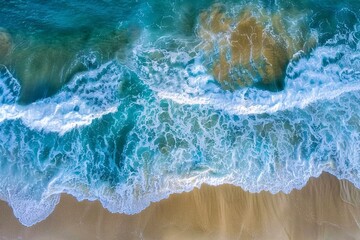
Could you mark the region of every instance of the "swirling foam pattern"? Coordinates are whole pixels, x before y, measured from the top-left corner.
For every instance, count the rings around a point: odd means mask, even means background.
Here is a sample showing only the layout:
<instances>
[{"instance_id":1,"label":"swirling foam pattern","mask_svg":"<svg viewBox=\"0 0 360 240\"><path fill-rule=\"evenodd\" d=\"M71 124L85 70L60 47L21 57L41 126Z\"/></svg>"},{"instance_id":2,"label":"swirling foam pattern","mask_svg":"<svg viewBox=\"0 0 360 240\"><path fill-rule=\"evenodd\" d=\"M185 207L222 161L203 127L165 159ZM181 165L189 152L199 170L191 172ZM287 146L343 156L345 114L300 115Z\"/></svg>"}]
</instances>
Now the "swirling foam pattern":
<instances>
[{"instance_id":1,"label":"swirling foam pattern","mask_svg":"<svg viewBox=\"0 0 360 240\"><path fill-rule=\"evenodd\" d=\"M222 89L206 63L200 37L196 34L197 20L193 24L193 33L184 27L190 24L184 18L188 12L200 13L212 4L193 5L189 2L177 3L158 6L154 2L137 5L140 15L150 15L158 8L160 12L155 19L143 18L136 23L143 27L140 36L130 44L126 56L105 62L98 67L77 73L55 94L24 105L18 101L21 95L21 80L5 65L0 67L0 198L8 202L21 222L28 227L44 219L51 213L58 202L61 193L70 193L78 199L98 200L111 211L132 214L141 211L152 202L166 198L169 194L192 190L204 183L215 185L230 183L252 192L265 190L275 193L281 191L287 192L303 187L311 176L319 176L324 170L342 179L347 179L360 188L360 27L357 18L359 14L356 4L333 6L335 26L331 35L331 27L320 24L319 13L314 10L309 15L309 24L319 22L318 28L311 26L319 37L317 45L307 54L301 51L295 54L286 67L285 88L281 91L273 92L254 87L241 88L231 91ZM170 17L184 28L174 29L166 20L164 11L177 12ZM226 2L227 8L242 9L247 3L238 4ZM285 3L278 5L269 4L275 9L290 7ZM265 9L269 7L264 0L258 3ZM354 16L354 22L346 22L349 16ZM309 5L316 9L316 4L303 1ZM177 6L188 6L178 11Z\"/></svg>"}]
</instances>

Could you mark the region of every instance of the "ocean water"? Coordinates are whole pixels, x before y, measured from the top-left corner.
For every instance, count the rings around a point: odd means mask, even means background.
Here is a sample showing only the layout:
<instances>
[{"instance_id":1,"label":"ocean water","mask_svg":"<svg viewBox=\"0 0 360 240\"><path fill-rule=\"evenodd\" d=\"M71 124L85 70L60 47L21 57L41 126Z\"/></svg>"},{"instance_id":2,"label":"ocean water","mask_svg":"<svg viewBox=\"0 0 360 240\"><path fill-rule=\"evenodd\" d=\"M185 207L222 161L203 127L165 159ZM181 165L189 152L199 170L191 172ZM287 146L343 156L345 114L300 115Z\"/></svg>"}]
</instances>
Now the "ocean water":
<instances>
[{"instance_id":1,"label":"ocean water","mask_svg":"<svg viewBox=\"0 0 360 240\"><path fill-rule=\"evenodd\" d=\"M138 213L151 203L166 198L169 194L190 191L204 183L215 185L230 183L252 192L267 191L288 193L305 185L309 178L328 172L341 179L347 179L360 188L360 0L326 0L192 1L187 0L169 1L90 0L85 2L71 1L10 0L0 2L0 199L7 201L22 224L30 226L46 218L54 209L62 193L69 193L79 199L99 200L109 211L130 214Z\"/></svg>"}]
</instances>

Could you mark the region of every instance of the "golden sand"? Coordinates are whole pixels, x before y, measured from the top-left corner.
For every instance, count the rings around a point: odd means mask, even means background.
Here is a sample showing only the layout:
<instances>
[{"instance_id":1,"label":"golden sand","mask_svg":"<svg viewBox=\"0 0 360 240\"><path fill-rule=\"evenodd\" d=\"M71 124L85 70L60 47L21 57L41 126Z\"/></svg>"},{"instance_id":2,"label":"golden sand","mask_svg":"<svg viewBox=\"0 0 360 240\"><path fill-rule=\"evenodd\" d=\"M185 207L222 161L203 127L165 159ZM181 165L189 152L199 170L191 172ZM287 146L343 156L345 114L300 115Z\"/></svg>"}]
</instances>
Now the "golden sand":
<instances>
[{"instance_id":1,"label":"golden sand","mask_svg":"<svg viewBox=\"0 0 360 240\"><path fill-rule=\"evenodd\" d=\"M100 239L182 239L305 239L360 239L360 230L358 224L360 220L360 191L347 181L339 180L328 174L323 174L319 179L311 179L303 189L293 191L289 194L280 193L273 195L267 192L255 194L244 191L240 188L229 185L224 185L216 187L205 185L188 193L176 194L158 203L154 203L148 208L139 214L131 216L111 213L104 209L99 202L78 202L70 196L63 195L61 201L54 212L44 221L29 228L22 226L14 217L10 208L2 201L0 205L0 239L27 239L31 240L52 239L56 240L69 239L83 240Z\"/></svg>"}]
</instances>

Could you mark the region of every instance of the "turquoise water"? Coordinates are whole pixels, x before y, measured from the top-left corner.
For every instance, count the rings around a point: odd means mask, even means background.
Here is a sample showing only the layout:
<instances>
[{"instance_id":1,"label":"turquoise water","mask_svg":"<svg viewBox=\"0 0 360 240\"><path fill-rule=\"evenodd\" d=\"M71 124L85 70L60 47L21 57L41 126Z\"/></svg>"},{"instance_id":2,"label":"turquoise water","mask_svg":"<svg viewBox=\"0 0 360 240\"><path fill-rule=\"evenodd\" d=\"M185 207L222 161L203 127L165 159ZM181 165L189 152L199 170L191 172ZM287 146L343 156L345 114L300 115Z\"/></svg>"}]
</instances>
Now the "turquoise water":
<instances>
[{"instance_id":1,"label":"turquoise water","mask_svg":"<svg viewBox=\"0 0 360 240\"><path fill-rule=\"evenodd\" d=\"M71 194L79 199L99 200L110 211L131 214L141 211L151 203L166 198L169 194L192 190L204 183L215 185L231 183L250 191L288 192L303 187L309 178L327 171L360 187L360 20L360 1L333 1L281 1L110 1L21 1L0 1L0 199L7 201L22 224L29 226L46 218L58 203L61 193ZM245 10L264 21L264 31L272 32L275 26L271 16L279 16L286 32L276 35L289 50L291 41L305 42L313 38L315 43L306 51L302 47L292 52L285 65L281 85L258 84L262 77L258 65L248 71L253 78L254 84L229 90L224 87L212 69L220 57L222 49L228 50L226 58L229 62L232 43L226 41ZM225 19L230 19L230 30L216 33L201 25L201 14L210 13L220 6ZM243 76L236 64L229 72L228 76ZM210 32L211 39L204 37L204 31Z\"/></svg>"}]
</instances>

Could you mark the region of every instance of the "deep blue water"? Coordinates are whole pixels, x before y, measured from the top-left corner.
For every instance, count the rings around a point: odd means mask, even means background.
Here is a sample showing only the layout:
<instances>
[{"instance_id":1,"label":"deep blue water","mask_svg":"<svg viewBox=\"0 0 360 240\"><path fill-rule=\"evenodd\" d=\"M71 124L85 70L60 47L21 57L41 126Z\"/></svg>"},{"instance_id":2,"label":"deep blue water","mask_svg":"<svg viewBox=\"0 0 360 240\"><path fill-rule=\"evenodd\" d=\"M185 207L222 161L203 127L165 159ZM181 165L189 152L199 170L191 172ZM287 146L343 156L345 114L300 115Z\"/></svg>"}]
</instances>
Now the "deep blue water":
<instances>
[{"instance_id":1,"label":"deep blue water","mask_svg":"<svg viewBox=\"0 0 360 240\"><path fill-rule=\"evenodd\" d=\"M233 1L99 1L17 1L0 1L0 199L8 202L21 222L28 226L44 219L53 211L62 193L70 193L79 199L98 200L112 212L137 213L154 201L158 201L173 193L188 191L204 183L215 185L227 183L234 184L252 192L266 190L275 193L281 191L287 192L305 185L308 179L325 171L360 186L360 2L331 0ZM232 66L227 76L241 78L245 73L253 77L254 84L226 90L213 69L224 50L230 63L232 42L227 41L235 30L243 12L247 12L264 25L265 34L276 32L275 19L279 19L285 31L277 34L285 49L292 53L284 66L280 88L257 83L264 77L255 63ZM227 18L230 22L228 30L216 32L212 27ZM209 24L216 9L225 17ZM289 51L296 42L305 42L295 51ZM304 45L312 38L314 43L306 52Z\"/></svg>"}]
</instances>

